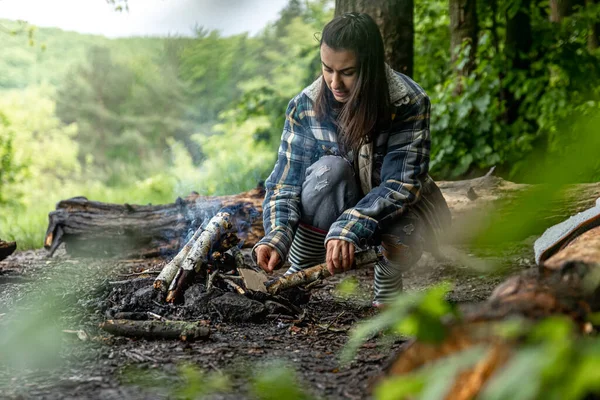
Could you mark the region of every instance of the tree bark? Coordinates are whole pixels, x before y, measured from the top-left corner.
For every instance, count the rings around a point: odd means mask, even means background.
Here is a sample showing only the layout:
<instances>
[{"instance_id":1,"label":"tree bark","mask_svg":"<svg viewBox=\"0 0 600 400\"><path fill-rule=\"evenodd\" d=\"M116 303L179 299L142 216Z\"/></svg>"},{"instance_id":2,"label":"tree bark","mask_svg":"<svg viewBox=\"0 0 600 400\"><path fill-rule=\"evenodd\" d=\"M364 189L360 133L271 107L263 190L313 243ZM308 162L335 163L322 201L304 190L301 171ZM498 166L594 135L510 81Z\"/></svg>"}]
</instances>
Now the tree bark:
<instances>
[{"instance_id":1,"label":"tree bark","mask_svg":"<svg viewBox=\"0 0 600 400\"><path fill-rule=\"evenodd\" d=\"M55 249L61 242L66 242L68 254L76 255L105 255L127 257L137 257L174 256L185 244L185 237L190 230L196 229L207 218L211 218L222 206L239 207L234 214L234 223L237 227L238 235L244 242L244 247L252 247L264 234L262 222L262 205L264 190L257 189L236 195L219 197L201 197L195 195L171 204L156 206L144 206L120 205L94 202L79 198L58 202L57 210L49 214L50 222L46 239L46 248ZM453 243L465 243L473 232L465 228L465 222L485 218L503 202L511 202L533 185L518 184L490 176L460 181L443 181L437 182L452 213L454 227L450 235ZM565 198L551 204L550 209L541 211L544 215L541 230L593 205L596 198L600 197L600 183L573 185L566 193ZM56 233L62 231L62 237Z\"/></svg>"},{"instance_id":2,"label":"tree bark","mask_svg":"<svg viewBox=\"0 0 600 400\"><path fill-rule=\"evenodd\" d=\"M600 23L597 21L593 21L595 22L590 23L588 35L588 49L591 51L595 51L600 45ZM586 8L594 6L598 4L598 0L585 0Z\"/></svg>"},{"instance_id":3,"label":"tree bark","mask_svg":"<svg viewBox=\"0 0 600 400\"><path fill-rule=\"evenodd\" d=\"M386 58L390 66L395 70L410 76L413 74L414 52L414 0L336 0L335 5L335 12L336 16L349 12L359 12L368 14L373 18L379 27L383 38Z\"/></svg>"},{"instance_id":4,"label":"tree bark","mask_svg":"<svg viewBox=\"0 0 600 400\"><path fill-rule=\"evenodd\" d=\"M468 75L474 70L476 57L479 31L477 13L477 0L449 0L450 29L451 35L451 59L455 72L459 77ZM462 66L456 66L460 50L464 42L470 43L470 50L467 62Z\"/></svg>"},{"instance_id":5,"label":"tree bark","mask_svg":"<svg viewBox=\"0 0 600 400\"><path fill-rule=\"evenodd\" d=\"M585 4L583 0L549 0L550 8L550 13L549 18L551 22L557 23L561 22L563 18L572 15L577 5L581 6Z\"/></svg>"}]
</instances>

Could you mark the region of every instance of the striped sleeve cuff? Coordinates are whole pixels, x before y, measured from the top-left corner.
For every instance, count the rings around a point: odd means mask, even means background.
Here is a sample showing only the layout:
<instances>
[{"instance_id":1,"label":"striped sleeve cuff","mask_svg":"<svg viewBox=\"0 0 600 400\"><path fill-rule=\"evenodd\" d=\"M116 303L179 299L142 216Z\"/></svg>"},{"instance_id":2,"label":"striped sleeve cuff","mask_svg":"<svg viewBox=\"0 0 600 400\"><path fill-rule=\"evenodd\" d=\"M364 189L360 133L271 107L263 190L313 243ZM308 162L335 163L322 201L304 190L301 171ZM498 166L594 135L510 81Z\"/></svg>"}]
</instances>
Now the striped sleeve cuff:
<instances>
[{"instance_id":1,"label":"striped sleeve cuff","mask_svg":"<svg viewBox=\"0 0 600 400\"><path fill-rule=\"evenodd\" d=\"M372 227L362 223L363 222L355 219L350 220L339 218L331 227L328 233L325 241L326 243L330 240L334 239L350 241L357 247L363 248L369 244L369 240L373 237L377 224L369 218L363 218L364 222L372 222L374 226ZM348 212L348 211L341 215L343 216Z\"/></svg>"}]
</instances>

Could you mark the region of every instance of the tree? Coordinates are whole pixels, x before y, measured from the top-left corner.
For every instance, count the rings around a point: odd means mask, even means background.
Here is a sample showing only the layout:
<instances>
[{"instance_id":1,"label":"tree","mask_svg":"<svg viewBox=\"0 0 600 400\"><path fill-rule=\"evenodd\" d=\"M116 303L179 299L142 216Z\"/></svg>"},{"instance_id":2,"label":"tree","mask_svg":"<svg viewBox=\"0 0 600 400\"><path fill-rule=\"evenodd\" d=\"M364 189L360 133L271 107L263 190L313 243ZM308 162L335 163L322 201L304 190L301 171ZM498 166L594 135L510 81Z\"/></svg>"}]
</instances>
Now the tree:
<instances>
[{"instance_id":1,"label":"tree","mask_svg":"<svg viewBox=\"0 0 600 400\"><path fill-rule=\"evenodd\" d=\"M531 0L521 0L516 10L511 7L507 8L506 13L506 29L505 46L504 51L508 69L513 76L518 79L520 74L527 74L530 68L531 61L529 54L533 44L533 36L531 18ZM505 90L504 97L506 103L505 122L512 125L517 119L519 114L520 100L513 91Z\"/></svg>"},{"instance_id":2,"label":"tree","mask_svg":"<svg viewBox=\"0 0 600 400\"><path fill-rule=\"evenodd\" d=\"M468 75L474 69L477 50L478 37L477 0L449 0L450 29L451 35L451 60L457 75L462 76ZM468 56L464 63L457 64L461 50L466 42L468 46Z\"/></svg>"},{"instance_id":3,"label":"tree","mask_svg":"<svg viewBox=\"0 0 600 400\"><path fill-rule=\"evenodd\" d=\"M582 6L584 2L581 0L549 0L550 10L550 21L555 22L559 22L565 17L572 15L575 10L575 6Z\"/></svg>"},{"instance_id":4,"label":"tree","mask_svg":"<svg viewBox=\"0 0 600 400\"><path fill-rule=\"evenodd\" d=\"M340 15L347 12L360 12L369 14L375 21L379 27L383 37L386 59L392 68L407 75L412 76L413 72L414 54L414 0L336 0L335 5L335 14Z\"/></svg>"}]
</instances>

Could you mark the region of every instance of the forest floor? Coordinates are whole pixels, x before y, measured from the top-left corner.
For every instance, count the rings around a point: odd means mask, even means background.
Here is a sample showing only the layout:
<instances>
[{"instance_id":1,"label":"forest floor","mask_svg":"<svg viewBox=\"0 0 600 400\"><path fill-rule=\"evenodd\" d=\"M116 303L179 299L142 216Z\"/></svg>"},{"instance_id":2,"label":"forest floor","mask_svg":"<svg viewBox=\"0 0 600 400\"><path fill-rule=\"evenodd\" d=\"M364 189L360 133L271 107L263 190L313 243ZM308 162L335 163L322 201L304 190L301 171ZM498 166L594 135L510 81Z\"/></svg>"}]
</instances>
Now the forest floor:
<instances>
[{"instance_id":1,"label":"forest floor","mask_svg":"<svg viewBox=\"0 0 600 400\"><path fill-rule=\"evenodd\" d=\"M300 388L313 397L332 399L368 399L373 385L394 353L398 352L405 342L399 339L384 346L372 339L363 345L352 362L341 365L339 356L347 341L349 328L377 312L369 305L372 286L372 269L337 275L313 290L309 302L303 306L308 317L302 322L275 319L257 323L241 323L223 322L218 314L209 312L205 317L212 330L210 340L191 343L163 340L138 340L112 336L97 327L105 319L112 288L110 282L126 279L123 275L148 268L159 269L165 259L124 260L71 257L61 250L52 258L47 258L45 249L16 253L0 263L0 397L14 399L40 398L51 399L75 398L94 399L144 399L190 397L180 390L191 389L193 380L182 366L193 365L206 372L205 376L226 376L228 390L209 396L216 399L253 398L253 386L273 361L282 362L295 371ZM496 265L493 274L475 270L457 261L438 262L427 254L404 278L405 291L419 291L445 280L454 283L447 300L460 305L472 305L485 300L496 285L508 275L533 266L532 241L527 241L501 251L477 252L478 265ZM335 287L349 276L354 276L359 290L350 298L341 296ZM76 333L63 331L85 331L84 341ZM210 384L205 382L196 387L206 389Z\"/></svg>"}]
</instances>

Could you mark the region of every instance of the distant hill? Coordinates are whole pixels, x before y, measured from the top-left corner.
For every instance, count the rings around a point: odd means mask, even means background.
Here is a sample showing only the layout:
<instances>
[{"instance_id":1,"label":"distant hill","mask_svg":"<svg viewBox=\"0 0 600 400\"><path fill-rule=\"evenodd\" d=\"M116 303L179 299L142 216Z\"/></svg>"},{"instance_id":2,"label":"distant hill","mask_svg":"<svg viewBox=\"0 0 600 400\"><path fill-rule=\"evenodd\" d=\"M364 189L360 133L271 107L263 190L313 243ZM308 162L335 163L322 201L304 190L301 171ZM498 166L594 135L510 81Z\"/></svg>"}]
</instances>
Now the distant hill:
<instances>
[{"instance_id":1,"label":"distant hill","mask_svg":"<svg viewBox=\"0 0 600 400\"><path fill-rule=\"evenodd\" d=\"M20 88L45 83L56 86L73 65L83 62L90 47L97 46L107 47L111 49L111 53L115 59L129 60L133 54L151 58L155 54L162 51L164 41L169 38L150 38L140 37L111 39L103 36L64 31L56 28L46 28L36 27L30 44L27 29L15 35L7 34L3 28L0 32L0 89L9 89ZM0 25L8 30L23 28L15 21L0 19Z\"/></svg>"}]
</instances>

